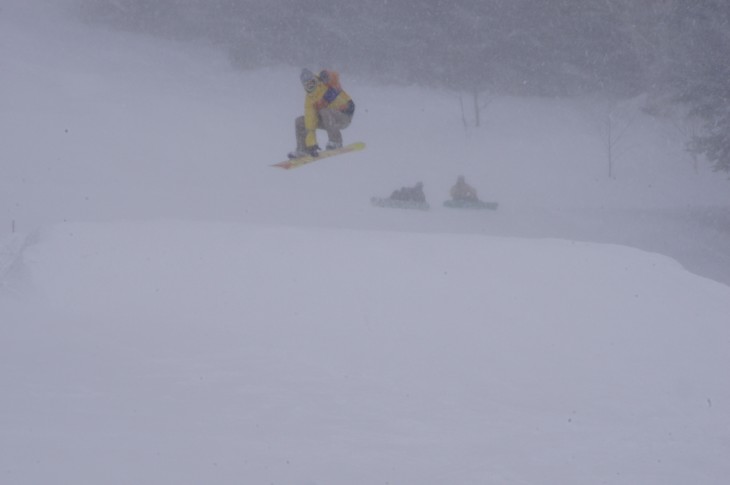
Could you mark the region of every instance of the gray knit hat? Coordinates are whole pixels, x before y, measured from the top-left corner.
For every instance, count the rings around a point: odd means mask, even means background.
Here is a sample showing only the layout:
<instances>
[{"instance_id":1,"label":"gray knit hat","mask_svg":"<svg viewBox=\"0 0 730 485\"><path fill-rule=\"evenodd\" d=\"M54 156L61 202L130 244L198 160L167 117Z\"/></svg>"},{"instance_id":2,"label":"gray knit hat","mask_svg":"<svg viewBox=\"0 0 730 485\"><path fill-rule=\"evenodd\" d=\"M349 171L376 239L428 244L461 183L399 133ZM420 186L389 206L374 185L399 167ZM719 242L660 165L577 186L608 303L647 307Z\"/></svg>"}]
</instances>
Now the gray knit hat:
<instances>
[{"instance_id":1,"label":"gray knit hat","mask_svg":"<svg viewBox=\"0 0 730 485\"><path fill-rule=\"evenodd\" d=\"M315 76L312 71L306 68L303 68L300 75L300 80L303 85L309 81L314 80Z\"/></svg>"}]
</instances>

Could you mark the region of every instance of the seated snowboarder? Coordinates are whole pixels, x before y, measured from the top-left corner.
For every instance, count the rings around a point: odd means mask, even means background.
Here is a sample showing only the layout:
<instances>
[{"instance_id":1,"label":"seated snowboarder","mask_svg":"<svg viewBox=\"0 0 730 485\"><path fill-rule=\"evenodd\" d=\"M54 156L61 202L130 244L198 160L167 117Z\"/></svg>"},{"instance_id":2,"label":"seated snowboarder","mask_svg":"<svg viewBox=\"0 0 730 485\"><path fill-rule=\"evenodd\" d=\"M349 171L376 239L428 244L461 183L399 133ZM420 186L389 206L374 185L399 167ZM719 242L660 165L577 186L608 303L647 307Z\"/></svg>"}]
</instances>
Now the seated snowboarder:
<instances>
[{"instance_id":1,"label":"seated snowboarder","mask_svg":"<svg viewBox=\"0 0 730 485\"><path fill-rule=\"evenodd\" d=\"M443 205L448 208L471 209L483 209L496 210L499 205L497 202L486 202L479 199L476 189L466 183L463 174L457 178L457 182L451 187L450 192L451 200L444 201Z\"/></svg>"},{"instance_id":2,"label":"seated snowboarder","mask_svg":"<svg viewBox=\"0 0 730 485\"><path fill-rule=\"evenodd\" d=\"M465 182L465 177L462 175L460 175L457 180L456 184L450 189L450 193L452 200L462 202L477 202L479 201L476 189L471 186Z\"/></svg>"},{"instance_id":3,"label":"seated snowboarder","mask_svg":"<svg viewBox=\"0 0 730 485\"><path fill-rule=\"evenodd\" d=\"M422 202L426 202L425 195L423 191L423 186L422 182L417 182L415 186L411 187L403 187L400 189L396 190L391 194L390 199L395 200L403 201Z\"/></svg>"},{"instance_id":4,"label":"seated snowboarder","mask_svg":"<svg viewBox=\"0 0 730 485\"><path fill-rule=\"evenodd\" d=\"M316 135L316 129L327 130L328 140L325 150L332 150L343 146L341 130L347 128L351 123L355 109L354 103L349 95L341 88L338 72L327 70L322 70L317 77L310 70L305 68L301 71L300 80L306 92L304 107L304 115L296 118L295 123L295 131L297 146L295 150L287 155L292 159L307 156L318 156L321 149L318 145Z\"/></svg>"}]
</instances>

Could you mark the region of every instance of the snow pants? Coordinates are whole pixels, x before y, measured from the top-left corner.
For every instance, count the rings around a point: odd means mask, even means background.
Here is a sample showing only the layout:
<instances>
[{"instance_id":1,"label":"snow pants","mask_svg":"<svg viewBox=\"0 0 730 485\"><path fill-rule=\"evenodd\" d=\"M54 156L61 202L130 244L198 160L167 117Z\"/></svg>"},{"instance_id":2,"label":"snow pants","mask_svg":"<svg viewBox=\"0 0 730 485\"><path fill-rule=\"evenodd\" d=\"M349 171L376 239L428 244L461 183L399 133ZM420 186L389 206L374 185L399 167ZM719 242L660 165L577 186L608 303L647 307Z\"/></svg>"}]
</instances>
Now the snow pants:
<instances>
[{"instance_id":1,"label":"snow pants","mask_svg":"<svg viewBox=\"0 0 730 485\"><path fill-rule=\"evenodd\" d=\"M342 144L342 137L341 130L347 128L350 124L352 119L352 115L339 111L326 108L319 111L318 116L318 129L326 130L328 137L328 142ZM306 131L304 117L303 115L295 119L295 130L297 145L297 150L305 150L305 145Z\"/></svg>"}]
</instances>

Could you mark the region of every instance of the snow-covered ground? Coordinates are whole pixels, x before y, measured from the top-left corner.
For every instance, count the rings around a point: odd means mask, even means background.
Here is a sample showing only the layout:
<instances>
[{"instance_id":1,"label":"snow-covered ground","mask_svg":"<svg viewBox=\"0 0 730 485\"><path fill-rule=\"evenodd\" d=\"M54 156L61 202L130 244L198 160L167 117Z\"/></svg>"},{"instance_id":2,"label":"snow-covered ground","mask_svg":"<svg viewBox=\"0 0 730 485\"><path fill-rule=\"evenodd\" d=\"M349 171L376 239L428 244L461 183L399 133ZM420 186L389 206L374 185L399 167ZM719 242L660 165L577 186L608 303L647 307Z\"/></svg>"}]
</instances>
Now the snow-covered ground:
<instances>
[{"instance_id":1,"label":"snow-covered ground","mask_svg":"<svg viewBox=\"0 0 730 485\"><path fill-rule=\"evenodd\" d=\"M293 147L293 120L303 104L296 67L236 72L219 51L108 31L67 19L59 2L7 0L0 6L0 385L0 483L7 484L402 484L725 484L730 476L730 327L729 182L684 154L681 127L643 115L641 99L615 104L596 99L490 99L480 128L462 126L459 95L414 87L374 86L341 73L359 108L345 139L367 141L367 150L286 172L269 167ZM422 180L432 209L427 212L374 209L368 199ZM458 212L440 206L459 173L478 188L483 199L501 202L497 212ZM614 179L608 179L605 122L611 112L615 129L627 129L615 147Z\"/></svg>"}]
</instances>

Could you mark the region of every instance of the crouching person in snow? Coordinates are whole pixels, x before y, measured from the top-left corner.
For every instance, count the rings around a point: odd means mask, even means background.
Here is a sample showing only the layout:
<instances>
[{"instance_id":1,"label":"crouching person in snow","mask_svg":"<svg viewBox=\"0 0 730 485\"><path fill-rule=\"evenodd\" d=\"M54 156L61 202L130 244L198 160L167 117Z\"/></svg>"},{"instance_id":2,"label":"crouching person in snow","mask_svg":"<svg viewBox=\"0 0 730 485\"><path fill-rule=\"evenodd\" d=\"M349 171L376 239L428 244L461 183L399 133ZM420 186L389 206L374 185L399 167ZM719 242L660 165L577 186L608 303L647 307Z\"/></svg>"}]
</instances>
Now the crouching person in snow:
<instances>
[{"instance_id":1,"label":"crouching person in snow","mask_svg":"<svg viewBox=\"0 0 730 485\"><path fill-rule=\"evenodd\" d=\"M464 202L477 202L479 201L476 189L465 182L465 177L461 174L457 180L456 184L450 189L450 195L453 201Z\"/></svg>"},{"instance_id":2,"label":"crouching person in snow","mask_svg":"<svg viewBox=\"0 0 730 485\"><path fill-rule=\"evenodd\" d=\"M316 135L316 129L324 129L329 137L325 150L330 150L343 147L343 143L341 131L349 126L354 115L355 107L353 100L341 87L338 72L327 70L321 71L317 76L306 68L301 71L300 80L306 92L304 107L304 115L295 119L296 149L288 154L291 159L306 156L318 156L321 149L318 145Z\"/></svg>"},{"instance_id":3,"label":"crouching person in snow","mask_svg":"<svg viewBox=\"0 0 730 485\"><path fill-rule=\"evenodd\" d=\"M371 197L371 204L378 207L424 210L429 210L430 207L426 200L422 182L418 182L412 187L403 187L393 191L389 198Z\"/></svg>"},{"instance_id":4,"label":"crouching person in snow","mask_svg":"<svg viewBox=\"0 0 730 485\"><path fill-rule=\"evenodd\" d=\"M394 200L403 201L422 202L426 202L425 195L423 190L423 186L422 182L417 182L416 186L410 187L403 187L400 189L396 190L391 194L390 199Z\"/></svg>"}]
</instances>

